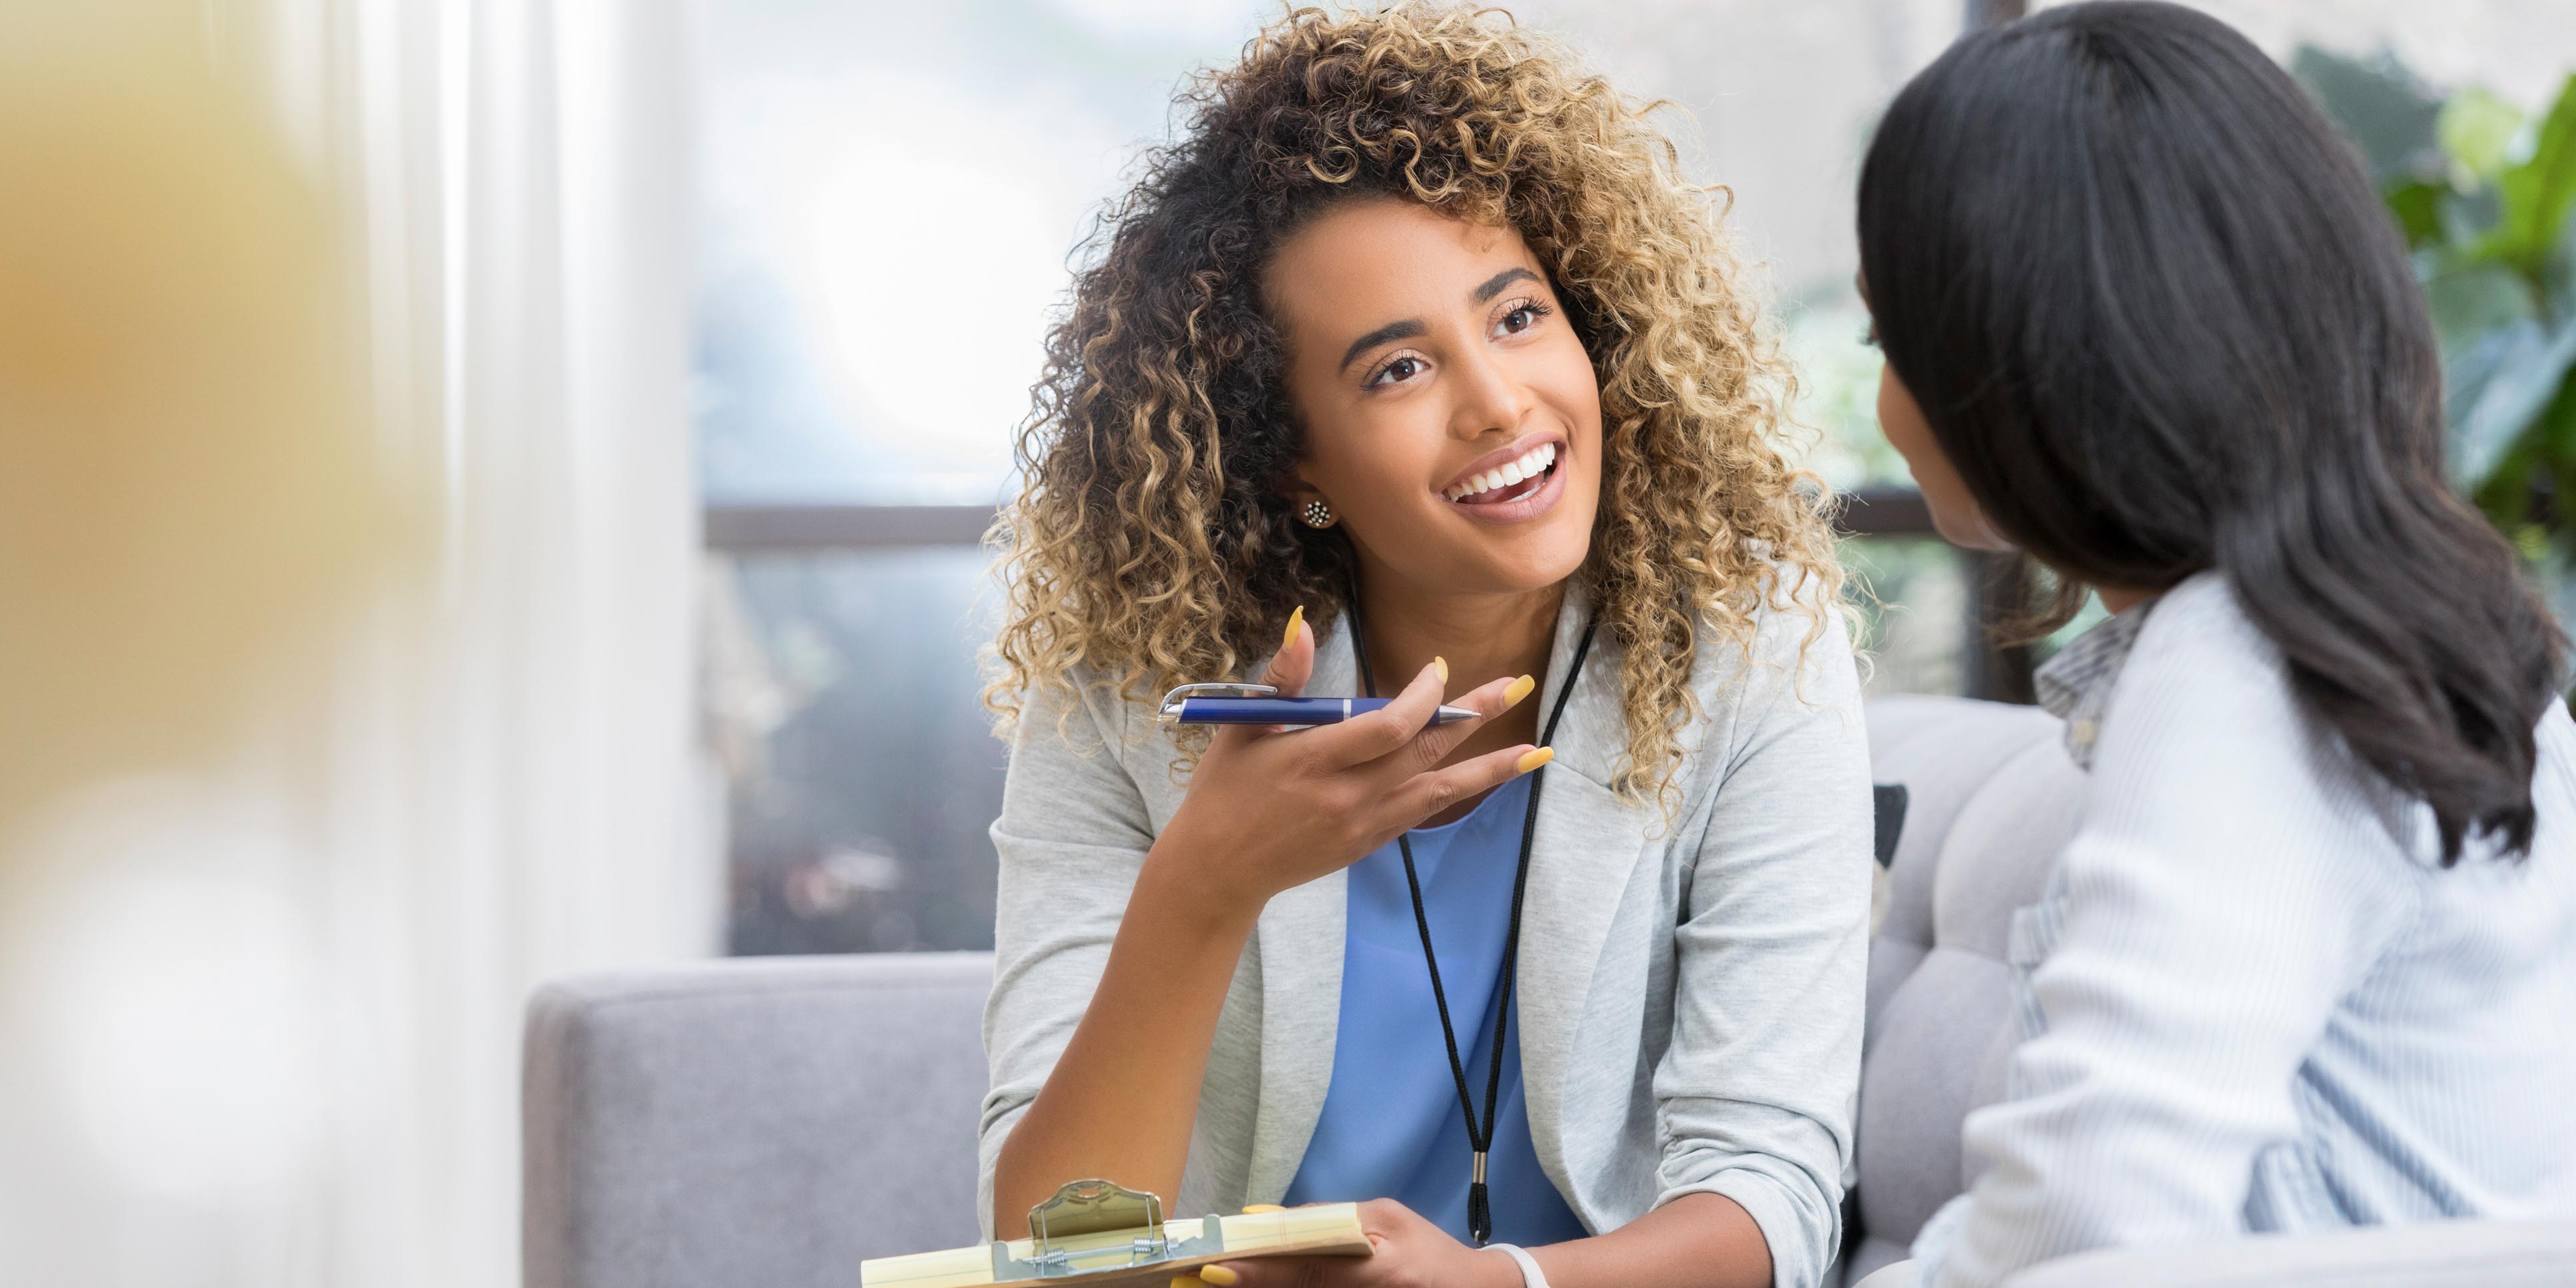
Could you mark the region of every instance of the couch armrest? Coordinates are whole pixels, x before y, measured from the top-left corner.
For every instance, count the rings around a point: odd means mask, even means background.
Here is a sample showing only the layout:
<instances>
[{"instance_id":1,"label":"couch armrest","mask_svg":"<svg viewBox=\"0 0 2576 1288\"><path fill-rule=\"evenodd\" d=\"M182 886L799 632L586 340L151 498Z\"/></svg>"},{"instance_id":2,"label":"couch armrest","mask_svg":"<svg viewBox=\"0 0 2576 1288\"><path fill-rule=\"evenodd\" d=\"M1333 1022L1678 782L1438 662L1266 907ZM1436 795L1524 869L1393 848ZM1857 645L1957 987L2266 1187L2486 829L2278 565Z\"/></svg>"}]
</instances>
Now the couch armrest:
<instances>
[{"instance_id":1,"label":"couch armrest","mask_svg":"<svg viewBox=\"0 0 2576 1288\"><path fill-rule=\"evenodd\" d=\"M2576 1222L2440 1221L2302 1235L2269 1235L2145 1249L2094 1252L2053 1260L2011 1278L2005 1288L2560 1288L2576 1282Z\"/></svg>"},{"instance_id":2,"label":"couch armrest","mask_svg":"<svg viewBox=\"0 0 2576 1288\"><path fill-rule=\"evenodd\" d=\"M854 1284L860 1259L976 1242L976 1128L987 1077L979 1028L991 975L989 954L886 955L720 961L566 979L541 988L528 1006L523 1091L523 1271L526 1288L692 1288L719 1283L799 1288Z\"/></svg>"}]
</instances>

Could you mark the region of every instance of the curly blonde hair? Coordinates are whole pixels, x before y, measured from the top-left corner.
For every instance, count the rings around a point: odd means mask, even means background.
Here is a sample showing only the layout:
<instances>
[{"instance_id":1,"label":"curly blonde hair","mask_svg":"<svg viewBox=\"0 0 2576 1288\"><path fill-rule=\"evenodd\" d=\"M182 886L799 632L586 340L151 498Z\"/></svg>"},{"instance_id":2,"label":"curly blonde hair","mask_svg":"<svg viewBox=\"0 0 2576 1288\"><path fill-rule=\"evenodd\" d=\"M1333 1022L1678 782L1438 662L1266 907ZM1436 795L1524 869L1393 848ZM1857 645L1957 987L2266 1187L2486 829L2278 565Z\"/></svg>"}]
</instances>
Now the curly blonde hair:
<instances>
[{"instance_id":1,"label":"curly blonde hair","mask_svg":"<svg viewBox=\"0 0 2576 1288\"><path fill-rule=\"evenodd\" d=\"M1280 489L1303 446L1284 388L1282 343L1264 304L1263 274L1281 240L1332 203L1362 195L1411 199L1452 217L1516 229L1545 267L1596 368L1603 420L1602 500L1582 578L1620 650L1627 746L1615 785L1624 796L1661 793L1677 766L1679 733L1699 711L1689 684L1703 624L1747 647L1763 601L1807 612L1816 639L1841 588L1823 485L1789 464L1775 441L1790 380L1762 336L1744 272L1719 224L1725 190L1683 183L1673 146L1627 101L1546 41L1490 11L1409 4L1355 17L1299 8L1258 34L1237 66L1204 73L1182 96L1191 116L1175 141L1146 155L1140 180L1102 213L1066 312L1055 325L1017 449L1026 484L990 534L1007 597L983 699L1006 738L1034 695L1073 695L1077 666L1122 700L1145 701L1176 684L1231 675L1272 651L1297 605L1323 630L1344 607L1355 557L1343 533L1305 527Z\"/></svg>"}]
</instances>

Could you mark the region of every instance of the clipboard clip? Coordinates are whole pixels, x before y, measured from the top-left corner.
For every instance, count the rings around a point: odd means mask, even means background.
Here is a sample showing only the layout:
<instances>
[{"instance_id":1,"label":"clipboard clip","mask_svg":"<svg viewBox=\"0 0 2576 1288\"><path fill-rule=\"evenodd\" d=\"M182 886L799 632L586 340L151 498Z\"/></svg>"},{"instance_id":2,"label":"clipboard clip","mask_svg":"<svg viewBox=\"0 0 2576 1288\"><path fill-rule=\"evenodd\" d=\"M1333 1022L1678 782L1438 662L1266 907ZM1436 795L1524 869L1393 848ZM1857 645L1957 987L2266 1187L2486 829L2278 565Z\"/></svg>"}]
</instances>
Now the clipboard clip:
<instances>
[{"instance_id":1,"label":"clipboard clip","mask_svg":"<svg viewBox=\"0 0 2576 1288\"><path fill-rule=\"evenodd\" d=\"M1174 723L1181 714L1183 701L1192 698L1257 698L1277 696L1279 691L1275 686L1237 682L1210 682L1181 685L1165 693L1157 709L1157 721L1166 724Z\"/></svg>"},{"instance_id":2,"label":"clipboard clip","mask_svg":"<svg viewBox=\"0 0 2576 1288\"><path fill-rule=\"evenodd\" d=\"M1159 1197L1149 1192L1131 1190L1104 1179L1084 1179L1063 1184L1054 1196L1030 1209L1031 1252L1026 1258L1012 1256L1008 1240L991 1242L992 1276L997 1283L1015 1279L1071 1277L1104 1270L1141 1268L1177 1259L1215 1255L1225 1251L1221 1219L1213 1215L1203 1219L1199 1236L1174 1240L1166 1231ZM1111 1242L1089 1247L1071 1246L1095 1235L1129 1233L1126 1244Z\"/></svg>"}]
</instances>

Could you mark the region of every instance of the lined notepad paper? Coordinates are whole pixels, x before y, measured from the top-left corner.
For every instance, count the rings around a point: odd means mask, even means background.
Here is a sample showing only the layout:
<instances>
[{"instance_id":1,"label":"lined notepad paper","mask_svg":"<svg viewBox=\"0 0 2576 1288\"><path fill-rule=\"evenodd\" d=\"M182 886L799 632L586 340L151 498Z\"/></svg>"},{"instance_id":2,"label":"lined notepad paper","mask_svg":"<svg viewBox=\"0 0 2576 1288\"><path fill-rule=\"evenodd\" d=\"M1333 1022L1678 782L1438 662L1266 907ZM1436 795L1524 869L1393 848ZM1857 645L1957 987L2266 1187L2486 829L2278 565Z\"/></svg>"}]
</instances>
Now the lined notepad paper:
<instances>
[{"instance_id":1,"label":"lined notepad paper","mask_svg":"<svg viewBox=\"0 0 2576 1288\"><path fill-rule=\"evenodd\" d=\"M1176 1275L1213 1262L1291 1255L1367 1255L1372 1246L1363 1232L1354 1203L1313 1206L1219 1218L1225 1250L1217 1255L1161 1261L1135 1268L1124 1263L1137 1231L1111 1231L1056 1240L1056 1246L1071 1251L1079 1274L1006 1280L994 1279L990 1245L864 1261L861 1266L861 1288L1051 1288L1056 1285L1105 1288L1123 1285L1165 1285ZM1205 1218L1177 1218L1164 1222L1167 1237L1175 1242L1199 1236ZM1024 1259L1034 1252L1034 1240L1011 1241L1010 1255Z\"/></svg>"}]
</instances>

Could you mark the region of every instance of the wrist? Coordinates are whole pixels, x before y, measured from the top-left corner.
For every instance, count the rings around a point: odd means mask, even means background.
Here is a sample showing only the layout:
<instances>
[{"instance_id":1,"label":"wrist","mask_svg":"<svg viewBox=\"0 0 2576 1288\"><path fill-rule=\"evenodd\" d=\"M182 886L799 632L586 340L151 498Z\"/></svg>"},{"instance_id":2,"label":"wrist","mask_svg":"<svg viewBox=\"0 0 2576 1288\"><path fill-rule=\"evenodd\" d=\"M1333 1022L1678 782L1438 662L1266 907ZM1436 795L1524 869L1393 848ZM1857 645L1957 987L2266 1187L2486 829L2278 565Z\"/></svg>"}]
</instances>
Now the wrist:
<instances>
[{"instance_id":1,"label":"wrist","mask_svg":"<svg viewBox=\"0 0 2576 1288\"><path fill-rule=\"evenodd\" d=\"M1168 829L1152 846L1141 869L1130 902L1130 914L1143 907L1164 924L1187 927L1205 935L1223 937L1247 937L1266 902L1266 896L1221 878L1222 864L1207 862L1209 846Z\"/></svg>"},{"instance_id":2,"label":"wrist","mask_svg":"<svg viewBox=\"0 0 2576 1288\"><path fill-rule=\"evenodd\" d=\"M1475 1253L1484 1264L1485 1272L1480 1281L1487 1288L1550 1288L1544 1276L1537 1272L1534 1261L1525 1260L1530 1254L1514 1245L1490 1244Z\"/></svg>"}]
</instances>

